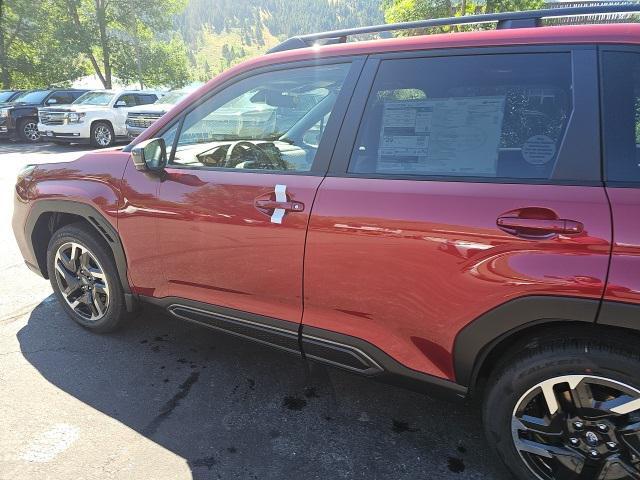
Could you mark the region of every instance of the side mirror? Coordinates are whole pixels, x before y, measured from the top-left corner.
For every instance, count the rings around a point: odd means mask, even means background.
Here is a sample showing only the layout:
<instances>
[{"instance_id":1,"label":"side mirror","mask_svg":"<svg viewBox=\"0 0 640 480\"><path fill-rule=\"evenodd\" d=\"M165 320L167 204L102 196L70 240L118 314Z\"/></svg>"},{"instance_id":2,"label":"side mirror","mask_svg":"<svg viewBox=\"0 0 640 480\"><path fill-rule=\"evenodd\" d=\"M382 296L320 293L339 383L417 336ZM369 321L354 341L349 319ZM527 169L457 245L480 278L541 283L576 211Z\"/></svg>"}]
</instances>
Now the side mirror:
<instances>
[{"instance_id":1,"label":"side mirror","mask_svg":"<svg viewBox=\"0 0 640 480\"><path fill-rule=\"evenodd\" d=\"M114 106L115 108L126 107L127 105L125 101L123 100L118 100L115 104Z\"/></svg>"},{"instance_id":2,"label":"side mirror","mask_svg":"<svg viewBox=\"0 0 640 480\"><path fill-rule=\"evenodd\" d=\"M135 168L139 171L162 172L166 166L167 162L166 146L163 138L156 138L144 141L134 146L131 151L133 161Z\"/></svg>"},{"instance_id":3,"label":"side mirror","mask_svg":"<svg viewBox=\"0 0 640 480\"><path fill-rule=\"evenodd\" d=\"M58 103L56 99L54 98L49 99L46 103L48 104L46 105L51 105L56 104Z\"/></svg>"}]
</instances>

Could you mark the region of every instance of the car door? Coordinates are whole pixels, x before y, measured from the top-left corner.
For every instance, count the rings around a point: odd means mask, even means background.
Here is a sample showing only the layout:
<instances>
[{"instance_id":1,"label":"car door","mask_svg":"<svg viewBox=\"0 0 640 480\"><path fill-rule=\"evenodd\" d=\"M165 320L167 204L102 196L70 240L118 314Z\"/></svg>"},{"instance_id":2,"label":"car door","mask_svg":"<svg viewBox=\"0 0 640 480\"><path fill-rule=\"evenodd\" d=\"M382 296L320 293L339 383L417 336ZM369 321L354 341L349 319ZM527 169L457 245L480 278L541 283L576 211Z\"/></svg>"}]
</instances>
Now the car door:
<instances>
[{"instance_id":1,"label":"car door","mask_svg":"<svg viewBox=\"0 0 640 480\"><path fill-rule=\"evenodd\" d=\"M379 55L368 60L344 124L327 177L318 191L309 224L305 262L305 307L303 319L303 348L318 338L331 338L347 344L357 336L411 370L465 383L452 358L457 334L477 318L503 304L526 297L540 305L550 296L575 296L596 299L580 314L582 320L593 322L605 284L611 237L609 207L600 180L599 138L597 112L596 52L593 48L531 47Z\"/></svg>"},{"instance_id":2,"label":"car door","mask_svg":"<svg viewBox=\"0 0 640 480\"><path fill-rule=\"evenodd\" d=\"M640 301L640 278L638 274L640 263L640 239L638 235L638 212L640 208L640 112L640 49L635 47L609 46L601 48L601 98L603 121L603 147L606 189L611 205L614 228L614 242L605 298L598 321L610 324L634 328L638 323L637 306Z\"/></svg>"},{"instance_id":3,"label":"car door","mask_svg":"<svg viewBox=\"0 0 640 480\"><path fill-rule=\"evenodd\" d=\"M171 151L170 161L159 189L162 217L158 221L158 233L166 285L156 295L174 298L176 305L184 306L186 301L196 301L200 307L234 309L234 316L257 315L262 320L269 318L291 323L296 333L302 314L302 274L304 245L309 215L317 189L325 174L332 146L361 65L345 58L330 63L281 65L248 76L228 85L193 106L165 135ZM320 125L323 130L319 144L308 144L308 130L317 131ZM302 103L299 99L311 92L316 94L315 101Z\"/></svg>"},{"instance_id":4,"label":"car door","mask_svg":"<svg viewBox=\"0 0 640 480\"><path fill-rule=\"evenodd\" d=\"M129 93L122 94L115 100L114 105L115 121L113 126L115 135L119 137L126 135L126 124L125 126L126 119L129 109L137 105L135 94Z\"/></svg>"}]
</instances>

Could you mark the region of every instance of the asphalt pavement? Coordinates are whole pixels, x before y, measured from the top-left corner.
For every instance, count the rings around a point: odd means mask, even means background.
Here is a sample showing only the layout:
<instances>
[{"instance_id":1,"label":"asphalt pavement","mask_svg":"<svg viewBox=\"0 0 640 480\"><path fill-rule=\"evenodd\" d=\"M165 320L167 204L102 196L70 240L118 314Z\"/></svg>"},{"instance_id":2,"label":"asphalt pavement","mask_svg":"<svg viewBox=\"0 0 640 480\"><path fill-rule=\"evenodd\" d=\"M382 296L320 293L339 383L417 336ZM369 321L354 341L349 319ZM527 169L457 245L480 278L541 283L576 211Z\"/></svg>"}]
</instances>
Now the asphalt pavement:
<instances>
[{"instance_id":1,"label":"asphalt pavement","mask_svg":"<svg viewBox=\"0 0 640 480\"><path fill-rule=\"evenodd\" d=\"M11 230L14 178L21 167L29 163L68 161L82 154L83 147L0 143L0 245L4 252L0 257L0 480L45 479L337 479L485 479L508 480L509 476L485 444L477 406L449 403L316 364L307 365L297 357L176 320L154 310L146 310L126 330L110 335L94 335L69 320L54 298L49 283L29 271L23 263Z\"/></svg>"}]
</instances>

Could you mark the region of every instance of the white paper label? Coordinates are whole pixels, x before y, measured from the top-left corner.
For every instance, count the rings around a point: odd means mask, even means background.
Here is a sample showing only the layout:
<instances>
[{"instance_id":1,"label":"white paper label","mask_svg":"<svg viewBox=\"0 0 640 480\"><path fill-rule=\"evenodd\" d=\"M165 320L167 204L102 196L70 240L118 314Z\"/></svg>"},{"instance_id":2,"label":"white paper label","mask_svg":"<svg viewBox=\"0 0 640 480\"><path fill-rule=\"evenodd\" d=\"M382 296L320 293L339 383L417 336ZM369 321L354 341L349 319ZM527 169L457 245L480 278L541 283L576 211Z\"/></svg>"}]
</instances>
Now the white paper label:
<instances>
[{"instance_id":1,"label":"white paper label","mask_svg":"<svg viewBox=\"0 0 640 480\"><path fill-rule=\"evenodd\" d=\"M450 174L484 176L494 176L497 170L498 148L501 134L505 100L505 96L493 96L489 97L461 97L427 100L385 102L378 156L378 166L377 171L399 173Z\"/></svg>"}]
</instances>

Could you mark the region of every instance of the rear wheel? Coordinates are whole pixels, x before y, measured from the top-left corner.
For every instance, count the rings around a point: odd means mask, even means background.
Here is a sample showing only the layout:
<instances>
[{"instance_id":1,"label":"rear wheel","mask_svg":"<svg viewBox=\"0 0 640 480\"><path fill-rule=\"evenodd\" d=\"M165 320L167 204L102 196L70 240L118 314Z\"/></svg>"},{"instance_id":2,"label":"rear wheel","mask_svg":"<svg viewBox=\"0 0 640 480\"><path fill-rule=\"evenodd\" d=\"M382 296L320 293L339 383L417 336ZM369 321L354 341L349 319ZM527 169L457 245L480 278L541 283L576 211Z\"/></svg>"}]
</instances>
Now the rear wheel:
<instances>
[{"instance_id":1,"label":"rear wheel","mask_svg":"<svg viewBox=\"0 0 640 480\"><path fill-rule=\"evenodd\" d=\"M109 147L115 144L115 137L113 129L111 125L107 122L100 121L93 124L91 128L91 143L94 147L103 148Z\"/></svg>"},{"instance_id":2,"label":"rear wheel","mask_svg":"<svg viewBox=\"0 0 640 480\"><path fill-rule=\"evenodd\" d=\"M97 332L110 332L120 327L128 318L123 291L111 251L104 241L82 224L72 224L63 227L54 234L50 241L47 254L47 264L50 281L56 296L69 316L82 326Z\"/></svg>"},{"instance_id":3,"label":"rear wheel","mask_svg":"<svg viewBox=\"0 0 640 480\"><path fill-rule=\"evenodd\" d=\"M21 140L27 142L34 143L39 141L41 137L37 127L37 123L36 119L30 118L19 120L18 127L18 134Z\"/></svg>"},{"instance_id":4,"label":"rear wheel","mask_svg":"<svg viewBox=\"0 0 640 480\"><path fill-rule=\"evenodd\" d=\"M484 420L487 436L500 457L519 479L536 480L576 479L623 480L640 479L640 359L624 341L605 343L594 339L584 338L570 341L558 339L513 356L493 375L484 403Z\"/></svg>"}]
</instances>

